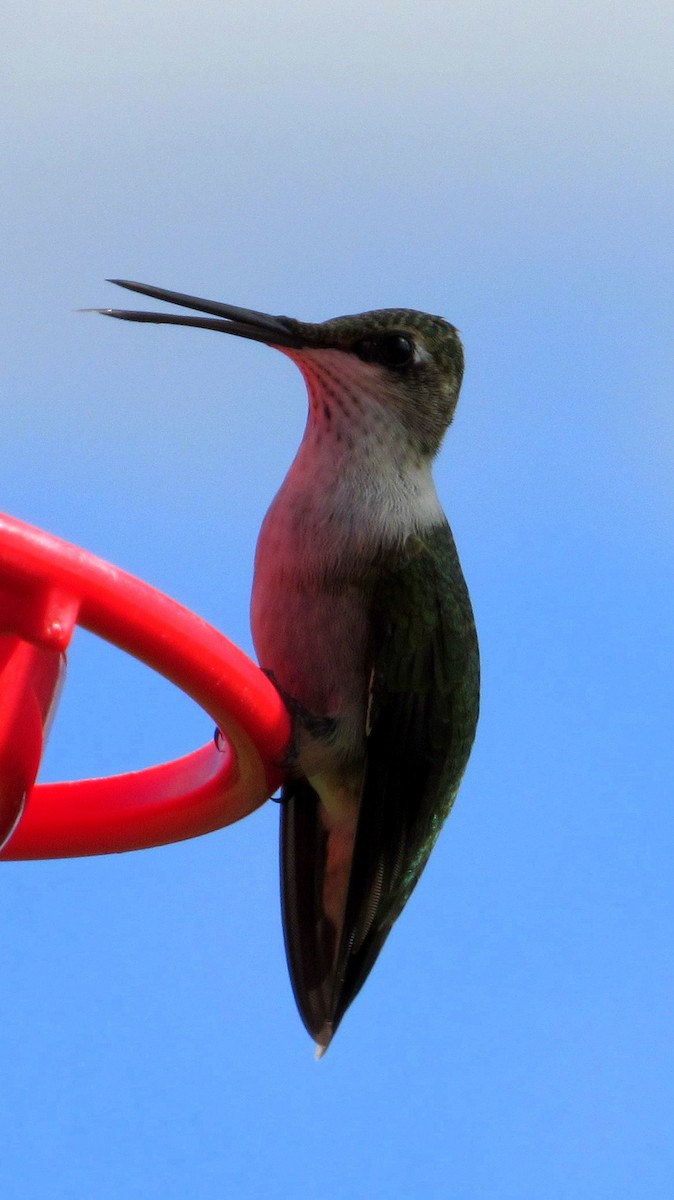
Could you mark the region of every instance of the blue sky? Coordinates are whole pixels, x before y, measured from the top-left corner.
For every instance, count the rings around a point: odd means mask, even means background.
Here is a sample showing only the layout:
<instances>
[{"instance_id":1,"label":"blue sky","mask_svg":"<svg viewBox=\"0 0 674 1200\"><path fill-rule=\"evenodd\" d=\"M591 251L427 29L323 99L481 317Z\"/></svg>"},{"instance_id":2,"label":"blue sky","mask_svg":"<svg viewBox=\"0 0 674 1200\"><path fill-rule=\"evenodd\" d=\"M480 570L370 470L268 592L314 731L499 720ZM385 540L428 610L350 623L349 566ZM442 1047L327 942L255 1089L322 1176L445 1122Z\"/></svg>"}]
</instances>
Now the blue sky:
<instances>
[{"instance_id":1,"label":"blue sky","mask_svg":"<svg viewBox=\"0 0 674 1200\"><path fill-rule=\"evenodd\" d=\"M96 551L190 605L249 651L248 606L256 530L300 440L306 412L302 380L291 363L266 348L197 331L121 326L73 310L123 300L103 279L117 275L309 320L399 304L442 313L463 330L468 366L460 407L435 472L473 595L484 661L483 711L475 751L455 810L421 882L325 1060L317 1065L293 1005L284 962L278 904L276 806L204 840L121 857L1 866L0 1035L3 1195L15 1197L368 1197L451 1196L461 1200L669 1198L673 1168L672 902L673 540L671 13L665 3L502 4L263 2L39 1L4 14L2 136L3 509ZM160 679L80 634L43 771L51 779L129 769L191 749L211 736L205 717Z\"/></svg>"}]
</instances>

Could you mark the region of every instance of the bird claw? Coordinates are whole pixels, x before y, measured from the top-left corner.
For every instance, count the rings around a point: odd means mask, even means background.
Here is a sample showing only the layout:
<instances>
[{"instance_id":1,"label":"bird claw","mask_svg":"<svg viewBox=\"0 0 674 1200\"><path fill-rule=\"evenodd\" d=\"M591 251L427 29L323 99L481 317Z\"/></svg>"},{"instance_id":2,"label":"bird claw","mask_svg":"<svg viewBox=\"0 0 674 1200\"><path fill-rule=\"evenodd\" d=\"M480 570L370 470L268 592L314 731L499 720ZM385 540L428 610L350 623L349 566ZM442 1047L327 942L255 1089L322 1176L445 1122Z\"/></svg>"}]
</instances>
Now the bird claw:
<instances>
[{"instance_id":1,"label":"bird claw","mask_svg":"<svg viewBox=\"0 0 674 1200\"><path fill-rule=\"evenodd\" d=\"M262 668L263 672L274 686L279 694L292 719L293 725L293 735L282 761L279 765L285 768L290 768L295 765L299 753L297 731L299 727L307 731L312 737L322 740L326 740L334 736L337 726L337 718L317 716L313 714L299 701L285 690L278 682L273 671Z\"/></svg>"}]
</instances>

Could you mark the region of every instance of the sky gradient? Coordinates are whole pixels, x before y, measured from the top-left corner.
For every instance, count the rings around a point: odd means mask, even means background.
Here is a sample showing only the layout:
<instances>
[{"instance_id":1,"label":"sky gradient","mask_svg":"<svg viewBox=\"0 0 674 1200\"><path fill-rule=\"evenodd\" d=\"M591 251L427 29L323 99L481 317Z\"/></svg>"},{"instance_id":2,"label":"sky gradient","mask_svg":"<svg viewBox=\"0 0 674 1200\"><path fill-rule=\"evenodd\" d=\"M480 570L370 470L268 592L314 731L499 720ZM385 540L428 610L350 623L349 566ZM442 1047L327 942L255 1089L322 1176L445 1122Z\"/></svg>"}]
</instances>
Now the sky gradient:
<instances>
[{"instance_id":1,"label":"sky gradient","mask_svg":"<svg viewBox=\"0 0 674 1200\"><path fill-rule=\"evenodd\" d=\"M672 403L672 11L664 3L514 4L366 3L73 2L38 2L4 13L1 206L4 447L1 508L107 557L189 605L250 652L248 609L256 531L301 439L307 408L297 368L267 348L202 331L117 324L75 309L128 303L105 277L124 277L307 320L397 305L441 313L461 329L468 363L461 401L435 472L473 598L483 658L483 706L476 747L455 809L418 888L325 1059L317 1065L293 1004L283 954L278 898L276 805L207 839L121 857L0 866L0 1111L6 1133L0 1163L1 1194L15 1198L352 1197L455 1197L459 1200L669 1200L673 1171L672 899L674 407ZM203 744L212 732L204 716L159 678L79 633L42 777L63 778L131 769Z\"/></svg>"}]
</instances>

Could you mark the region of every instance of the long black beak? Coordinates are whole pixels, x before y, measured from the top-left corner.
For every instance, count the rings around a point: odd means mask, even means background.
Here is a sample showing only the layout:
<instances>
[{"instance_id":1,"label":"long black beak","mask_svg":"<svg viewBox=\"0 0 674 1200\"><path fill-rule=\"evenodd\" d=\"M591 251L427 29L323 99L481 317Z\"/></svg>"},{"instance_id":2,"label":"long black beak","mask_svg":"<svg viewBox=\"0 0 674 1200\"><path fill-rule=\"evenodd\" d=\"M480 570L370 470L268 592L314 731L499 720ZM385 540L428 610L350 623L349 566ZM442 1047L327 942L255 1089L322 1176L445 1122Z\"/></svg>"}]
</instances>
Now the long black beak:
<instances>
[{"instance_id":1,"label":"long black beak","mask_svg":"<svg viewBox=\"0 0 674 1200\"><path fill-rule=\"evenodd\" d=\"M102 308L93 310L107 316L129 321L190 326L209 329L232 334L274 346L299 349L307 342L302 336L303 323L287 317L270 315L253 310L245 309L127 280L113 279L107 281L126 289L183 307L210 314L210 317L195 317L178 314Z\"/></svg>"}]
</instances>

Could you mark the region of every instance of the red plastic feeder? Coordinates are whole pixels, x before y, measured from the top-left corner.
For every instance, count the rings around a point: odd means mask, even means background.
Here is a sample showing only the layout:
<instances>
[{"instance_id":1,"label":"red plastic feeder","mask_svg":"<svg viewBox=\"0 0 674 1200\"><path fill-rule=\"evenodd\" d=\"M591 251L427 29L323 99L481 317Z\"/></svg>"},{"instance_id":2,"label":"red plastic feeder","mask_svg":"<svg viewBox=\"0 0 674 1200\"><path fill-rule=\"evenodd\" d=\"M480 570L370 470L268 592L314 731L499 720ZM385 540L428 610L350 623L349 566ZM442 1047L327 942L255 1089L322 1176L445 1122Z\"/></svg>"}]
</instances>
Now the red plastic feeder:
<instances>
[{"instance_id":1,"label":"red plastic feeder","mask_svg":"<svg viewBox=\"0 0 674 1200\"><path fill-rule=\"evenodd\" d=\"M274 686L252 661L216 629L162 593L96 556L16 519L0 513L0 842L2 859L42 859L126 851L168 843L214 831L256 810L283 780L279 765L290 736L290 718ZM204 708L223 736L185 757L140 771L105 778L35 785L46 735L65 672L65 653L77 623L139 659L176 684Z\"/></svg>"}]
</instances>

